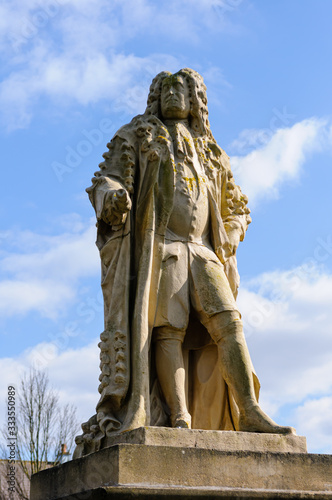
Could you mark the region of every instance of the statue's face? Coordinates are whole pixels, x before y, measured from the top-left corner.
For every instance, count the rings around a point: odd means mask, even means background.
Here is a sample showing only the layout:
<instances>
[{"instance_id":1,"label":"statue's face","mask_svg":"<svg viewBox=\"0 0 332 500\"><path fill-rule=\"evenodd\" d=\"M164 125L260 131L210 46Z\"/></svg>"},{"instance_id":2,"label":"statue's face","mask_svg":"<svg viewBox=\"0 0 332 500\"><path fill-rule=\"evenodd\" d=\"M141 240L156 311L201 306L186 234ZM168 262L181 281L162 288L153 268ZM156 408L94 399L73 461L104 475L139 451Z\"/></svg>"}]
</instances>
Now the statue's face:
<instances>
[{"instance_id":1,"label":"statue's face","mask_svg":"<svg viewBox=\"0 0 332 500\"><path fill-rule=\"evenodd\" d=\"M189 88L186 79L179 75L172 75L165 78L162 83L161 98L161 112L163 118L172 119L186 119L189 115L190 109Z\"/></svg>"}]
</instances>

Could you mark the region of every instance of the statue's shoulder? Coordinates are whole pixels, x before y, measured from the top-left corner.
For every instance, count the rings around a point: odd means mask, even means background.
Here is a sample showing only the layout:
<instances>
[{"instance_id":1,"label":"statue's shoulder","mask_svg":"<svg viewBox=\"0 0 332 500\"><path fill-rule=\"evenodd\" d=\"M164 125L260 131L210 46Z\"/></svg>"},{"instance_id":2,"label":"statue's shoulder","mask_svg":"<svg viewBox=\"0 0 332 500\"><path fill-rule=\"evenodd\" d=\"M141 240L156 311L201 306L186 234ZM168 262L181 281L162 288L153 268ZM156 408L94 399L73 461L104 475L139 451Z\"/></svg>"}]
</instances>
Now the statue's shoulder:
<instances>
[{"instance_id":1,"label":"statue's shoulder","mask_svg":"<svg viewBox=\"0 0 332 500\"><path fill-rule=\"evenodd\" d=\"M135 116L130 123L124 125L118 130L107 144L108 149L103 155L104 161L98 165L105 175L113 175L118 169L131 168L135 165L139 148L143 141L149 140L159 134L161 127L165 127L161 121L156 116L144 114Z\"/></svg>"},{"instance_id":2,"label":"statue's shoulder","mask_svg":"<svg viewBox=\"0 0 332 500\"><path fill-rule=\"evenodd\" d=\"M162 122L155 115L151 115L141 114L143 115L138 115L133 118L130 123L126 124L119 129L114 135L112 139L119 138L127 140L134 140L140 137L145 134L146 130L150 130L164 126Z\"/></svg>"},{"instance_id":3,"label":"statue's shoulder","mask_svg":"<svg viewBox=\"0 0 332 500\"><path fill-rule=\"evenodd\" d=\"M128 123L120 127L117 131L112 138L112 141L117 138L127 139L137 134L136 133L137 127L142 115L137 115Z\"/></svg>"}]
</instances>

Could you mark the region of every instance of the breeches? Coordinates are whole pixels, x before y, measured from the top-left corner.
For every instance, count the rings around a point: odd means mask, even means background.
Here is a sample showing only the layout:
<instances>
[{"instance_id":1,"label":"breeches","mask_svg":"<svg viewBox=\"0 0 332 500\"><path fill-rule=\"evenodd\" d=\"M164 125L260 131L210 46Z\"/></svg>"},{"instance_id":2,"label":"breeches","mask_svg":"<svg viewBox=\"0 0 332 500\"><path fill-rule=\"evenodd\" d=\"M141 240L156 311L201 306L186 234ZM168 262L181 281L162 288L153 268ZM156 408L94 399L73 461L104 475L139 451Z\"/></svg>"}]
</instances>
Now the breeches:
<instances>
[{"instance_id":1,"label":"breeches","mask_svg":"<svg viewBox=\"0 0 332 500\"><path fill-rule=\"evenodd\" d=\"M165 252L163 261L154 327L154 340L164 338L172 332L172 338L183 340L188 326L190 310L193 309L201 322L207 329L212 337L211 326L212 319L216 314L226 311L233 311L232 318L239 318L240 316L222 264L214 252L206 246L195 243L173 241L165 244Z\"/></svg>"}]
</instances>

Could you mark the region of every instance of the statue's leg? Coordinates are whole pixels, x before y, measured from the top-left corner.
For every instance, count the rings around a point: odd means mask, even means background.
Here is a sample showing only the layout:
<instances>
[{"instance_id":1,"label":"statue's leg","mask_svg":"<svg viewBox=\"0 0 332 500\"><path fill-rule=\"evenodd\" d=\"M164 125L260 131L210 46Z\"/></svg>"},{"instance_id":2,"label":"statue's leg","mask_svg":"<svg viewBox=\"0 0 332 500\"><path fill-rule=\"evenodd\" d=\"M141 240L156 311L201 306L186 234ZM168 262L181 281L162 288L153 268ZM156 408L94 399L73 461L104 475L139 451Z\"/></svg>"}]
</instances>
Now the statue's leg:
<instances>
[{"instance_id":1,"label":"statue's leg","mask_svg":"<svg viewBox=\"0 0 332 500\"><path fill-rule=\"evenodd\" d=\"M258 404L255 396L252 372L252 367L249 353L244 336L242 323L238 311L224 311L213 316L208 319L204 319L204 323L211 336L218 346L222 376L231 389L240 411L239 426L240 431L272 433L284 434L295 433L295 430L291 427L285 427L277 425L273 420L264 413Z\"/></svg>"},{"instance_id":2,"label":"statue's leg","mask_svg":"<svg viewBox=\"0 0 332 500\"><path fill-rule=\"evenodd\" d=\"M172 427L178 427L191 428L191 418L187 408L185 390L185 370L182 349L182 344L185 332L176 330L171 327L162 327L155 329L156 368L159 382L166 401L170 410Z\"/></svg>"}]
</instances>

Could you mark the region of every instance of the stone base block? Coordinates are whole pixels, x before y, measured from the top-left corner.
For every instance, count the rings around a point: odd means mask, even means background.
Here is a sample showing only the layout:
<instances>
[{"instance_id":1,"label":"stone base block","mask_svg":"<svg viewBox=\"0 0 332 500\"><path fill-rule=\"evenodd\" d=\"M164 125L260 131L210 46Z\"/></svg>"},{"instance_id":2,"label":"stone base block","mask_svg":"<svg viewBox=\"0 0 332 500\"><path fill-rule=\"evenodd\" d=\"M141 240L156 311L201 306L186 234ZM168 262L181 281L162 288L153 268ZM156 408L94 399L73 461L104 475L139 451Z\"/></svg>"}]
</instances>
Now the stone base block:
<instances>
[{"instance_id":1,"label":"stone base block","mask_svg":"<svg viewBox=\"0 0 332 500\"><path fill-rule=\"evenodd\" d=\"M221 431L202 431L182 429L150 428L142 428L113 437L113 445L98 452L41 472L32 477L31 488L31 500L98 500L109 498L200 498L332 498L332 456L307 454L303 452L304 438L293 436L280 436L269 434L242 433Z\"/></svg>"},{"instance_id":2,"label":"stone base block","mask_svg":"<svg viewBox=\"0 0 332 500\"><path fill-rule=\"evenodd\" d=\"M264 434L245 432L204 430L160 427L142 427L137 429L109 437L107 445L112 446L118 444L139 444L151 446L165 446L191 448L197 448L224 451L247 451L305 453L307 452L306 438L302 436L297 436L291 435L285 436L274 434Z\"/></svg>"}]
</instances>

